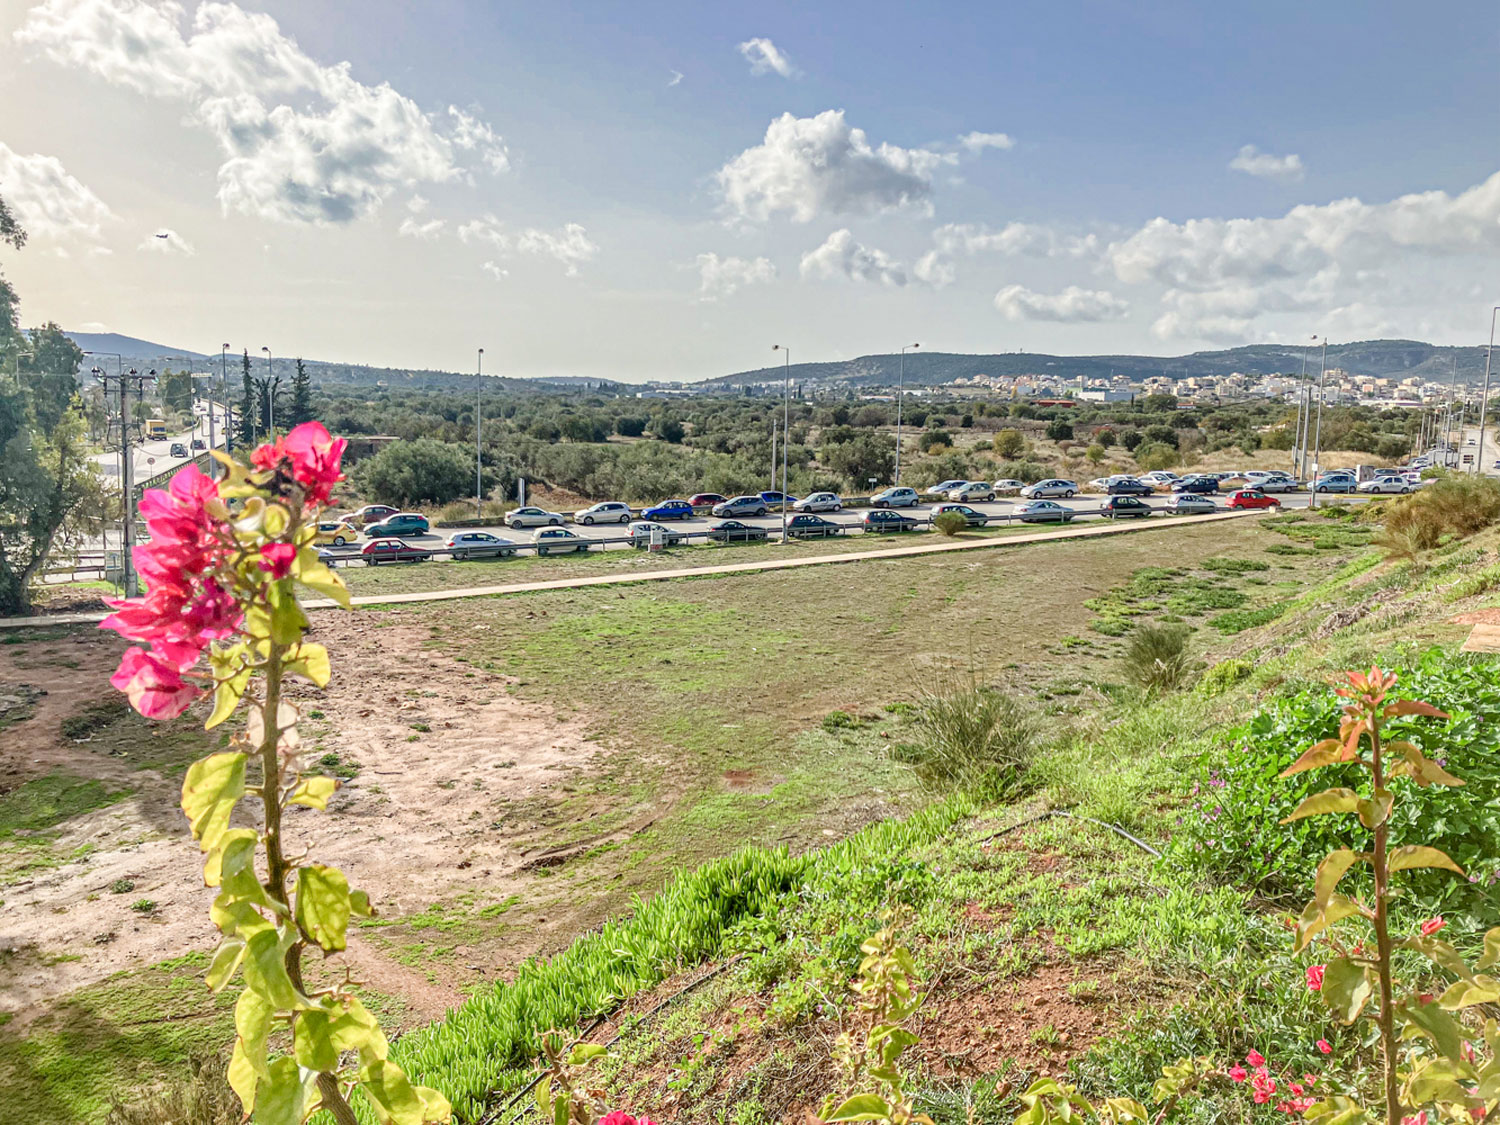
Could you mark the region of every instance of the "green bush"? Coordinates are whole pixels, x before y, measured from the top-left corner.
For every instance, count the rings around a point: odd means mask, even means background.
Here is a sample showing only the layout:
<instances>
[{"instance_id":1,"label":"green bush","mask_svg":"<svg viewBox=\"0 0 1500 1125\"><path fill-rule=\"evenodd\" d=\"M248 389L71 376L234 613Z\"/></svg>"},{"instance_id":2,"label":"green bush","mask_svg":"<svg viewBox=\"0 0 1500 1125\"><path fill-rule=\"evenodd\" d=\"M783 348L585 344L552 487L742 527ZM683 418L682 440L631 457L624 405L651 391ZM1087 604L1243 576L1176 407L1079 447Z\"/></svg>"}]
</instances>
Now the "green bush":
<instances>
[{"instance_id":1,"label":"green bush","mask_svg":"<svg viewBox=\"0 0 1500 1125\"><path fill-rule=\"evenodd\" d=\"M1500 482L1490 477L1463 475L1451 475L1438 480L1419 491L1390 503L1385 507L1382 543L1402 551L1429 550L1440 545L1446 536L1466 537L1500 521Z\"/></svg>"},{"instance_id":2,"label":"green bush","mask_svg":"<svg viewBox=\"0 0 1500 1125\"><path fill-rule=\"evenodd\" d=\"M865 725L862 721L854 715L842 710L835 710L825 715L821 723L822 729L828 733L838 733L842 731L857 729Z\"/></svg>"},{"instance_id":3,"label":"green bush","mask_svg":"<svg viewBox=\"0 0 1500 1125\"><path fill-rule=\"evenodd\" d=\"M1254 665L1250 660L1231 658L1222 661L1209 668L1200 679L1195 689L1200 695L1211 697L1221 694L1246 679L1254 670Z\"/></svg>"},{"instance_id":4,"label":"green bush","mask_svg":"<svg viewBox=\"0 0 1500 1125\"><path fill-rule=\"evenodd\" d=\"M1312 743L1337 735L1340 699L1321 683L1281 700L1249 722L1230 731L1202 759L1170 846L1170 858L1216 880L1226 880L1271 897L1294 893L1311 881L1318 863L1332 847L1347 846L1348 834L1364 831L1348 819L1308 818L1285 826L1280 823L1310 792L1353 782L1355 775L1328 777L1325 770L1282 779L1277 775ZM1412 883L1418 900L1410 909L1419 913L1464 912L1482 926L1500 922L1500 906L1491 889L1500 876L1494 841L1500 838L1500 665L1434 649L1413 664L1397 668L1400 696L1428 701L1453 716L1447 721L1396 719L1391 722L1390 737L1410 740L1467 783L1462 787L1417 789L1407 781L1391 823L1391 846L1417 842L1437 847L1453 858L1470 877L1468 883L1441 873L1417 875Z\"/></svg>"},{"instance_id":5,"label":"green bush","mask_svg":"<svg viewBox=\"0 0 1500 1125\"><path fill-rule=\"evenodd\" d=\"M1271 568L1268 563L1258 560L1215 556L1204 560L1197 565L1201 569L1220 574L1238 575L1247 573L1267 571Z\"/></svg>"},{"instance_id":6,"label":"green bush","mask_svg":"<svg viewBox=\"0 0 1500 1125\"><path fill-rule=\"evenodd\" d=\"M1142 625L1133 632L1122 659L1126 676L1131 682L1153 694L1168 692L1180 687L1189 672L1188 630L1179 625Z\"/></svg>"},{"instance_id":7,"label":"green bush","mask_svg":"<svg viewBox=\"0 0 1500 1125\"><path fill-rule=\"evenodd\" d=\"M952 511L945 511L933 518L933 527L944 536L952 537L965 530L968 526L967 520L962 514Z\"/></svg>"},{"instance_id":8,"label":"green bush","mask_svg":"<svg viewBox=\"0 0 1500 1125\"><path fill-rule=\"evenodd\" d=\"M913 765L920 779L932 784L964 784L981 783L1020 771L1028 763L1039 728L1033 716L1016 700L969 677L951 681L925 693L913 732L915 742L901 747L900 758Z\"/></svg>"}]
</instances>

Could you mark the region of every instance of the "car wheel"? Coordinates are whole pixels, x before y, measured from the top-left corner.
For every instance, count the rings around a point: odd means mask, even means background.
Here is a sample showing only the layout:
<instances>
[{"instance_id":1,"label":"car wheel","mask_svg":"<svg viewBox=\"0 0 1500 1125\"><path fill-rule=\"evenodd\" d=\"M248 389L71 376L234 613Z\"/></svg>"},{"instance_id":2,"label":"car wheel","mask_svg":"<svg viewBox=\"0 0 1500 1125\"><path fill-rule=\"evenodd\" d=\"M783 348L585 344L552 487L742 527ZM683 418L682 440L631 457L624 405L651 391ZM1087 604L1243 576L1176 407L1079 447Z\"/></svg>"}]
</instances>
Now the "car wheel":
<instances>
[{"instance_id":1,"label":"car wheel","mask_svg":"<svg viewBox=\"0 0 1500 1125\"><path fill-rule=\"evenodd\" d=\"M1074 492L1071 490L1065 490L1062 497L1070 499L1074 496Z\"/></svg>"},{"instance_id":2,"label":"car wheel","mask_svg":"<svg viewBox=\"0 0 1500 1125\"><path fill-rule=\"evenodd\" d=\"M756 513L756 517L763 518L768 515L768 509L763 507L758 509Z\"/></svg>"},{"instance_id":3,"label":"car wheel","mask_svg":"<svg viewBox=\"0 0 1500 1125\"><path fill-rule=\"evenodd\" d=\"M453 552L452 558L456 561L462 561L468 559L468 554L465 552Z\"/></svg>"},{"instance_id":4,"label":"car wheel","mask_svg":"<svg viewBox=\"0 0 1500 1125\"><path fill-rule=\"evenodd\" d=\"M622 526L628 524L630 521L630 516L628 513L619 520L619 522Z\"/></svg>"},{"instance_id":5,"label":"car wheel","mask_svg":"<svg viewBox=\"0 0 1500 1125\"><path fill-rule=\"evenodd\" d=\"M586 526L592 526L594 522L593 516L585 516L579 521Z\"/></svg>"},{"instance_id":6,"label":"car wheel","mask_svg":"<svg viewBox=\"0 0 1500 1125\"><path fill-rule=\"evenodd\" d=\"M332 542L336 546L343 546L346 541L342 536L335 536Z\"/></svg>"},{"instance_id":7,"label":"car wheel","mask_svg":"<svg viewBox=\"0 0 1500 1125\"><path fill-rule=\"evenodd\" d=\"M1403 488L1400 490L1402 494L1408 494L1413 490L1409 486Z\"/></svg>"},{"instance_id":8,"label":"car wheel","mask_svg":"<svg viewBox=\"0 0 1500 1125\"><path fill-rule=\"evenodd\" d=\"M551 519L548 523L552 526L561 526L561 519Z\"/></svg>"},{"instance_id":9,"label":"car wheel","mask_svg":"<svg viewBox=\"0 0 1500 1125\"><path fill-rule=\"evenodd\" d=\"M840 504L835 504L831 510L836 513L842 510Z\"/></svg>"}]
</instances>

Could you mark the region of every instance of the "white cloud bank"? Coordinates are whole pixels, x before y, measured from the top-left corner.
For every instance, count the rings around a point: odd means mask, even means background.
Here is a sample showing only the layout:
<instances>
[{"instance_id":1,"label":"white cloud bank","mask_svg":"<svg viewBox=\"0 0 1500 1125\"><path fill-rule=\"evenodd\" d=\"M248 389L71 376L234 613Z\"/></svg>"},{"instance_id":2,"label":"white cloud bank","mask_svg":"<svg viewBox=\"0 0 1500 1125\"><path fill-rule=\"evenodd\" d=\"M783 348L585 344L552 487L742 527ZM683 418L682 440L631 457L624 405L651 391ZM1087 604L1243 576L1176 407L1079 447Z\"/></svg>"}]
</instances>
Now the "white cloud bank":
<instances>
[{"instance_id":1,"label":"white cloud bank","mask_svg":"<svg viewBox=\"0 0 1500 1125\"><path fill-rule=\"evenodd\" d=\"M887 286L900 287L907 285L907 275L903 266L881 250L865 246L857 242L849 229L840 229L831 234L822 245L804 254L800 261L800 274L805 279L841 279L876 282Z\"/></svg>"},{"instance_id":2,"label":"white cloud bank","mask_svg":"<svg viewBox=\"0 0 1500 1125\"><path fill-rule=\"evenodd\" d=\"M703 300L709 301L728 296L745 286L772 282L777 276L776 266L766 257L748 259L732 256L722 258L712 251L698 254L694 262L700 276L699 294Z\"/></svg>"},{"instance_id":3,"label":"white cloud bank","mask_svg":"<svg viewBox=\"0 0 1500 1125\"><path fill-rule=\"evenodd\" d=\"M577 276L579 265L592 259L600 249L588 236L585 227L577 223L568 223L552 232L531 227L512 233L492 214L482 218L462 225L457 230L460 240L466 244L473 242L493 246L504 256L529 255L551 258L561 263L567 276ZM496 276L506 273L494 261L483 263L482 268Z\"/></svg>"},{"instance_id":4,"label":"white cloud bank","mask_svg":"<svg viewBox=\"0 0 1500 1125\"><path fill-rule=\"evenodd\" d=\"M959 144L972 155L978 155L986 149L991 148L1003 151L1014 147L1016 141L1007 134L1002 132L980 132L974 131L959 137Z\"/></svg>"},{"instance_id":5,"label":"white cloud bank","mask_svg":"<svg viewBox=\"0 0 1500 1125\"><path fill-rule=\"evenodd\" d=\"M842 110L827 110L810 118L798 118L788 112L771 122L761 144L743 151L715 174L727 213L738 219L764 221L783 211L799 222L807 222L822 214L861 214L905 208L929 210L933 174L941 165L953 163L957 157L920 148L909 149L887 143L872 147L864 130L849 125Z\"/></svg>"},{"instance_id":6,"label":"white cloud bank","mask_svg":"<svg viewBox=\"0 0 1500 1125\"><path fill-rule=\"evenodd\" d=\"M69 240L93 241L100 238L104 224L115 219L113 212L95 193L68 172L57 157L40 154L21 155L0 141L0 193L11 207L20 225L35 239L52 241Z\"/></svg>"},{"instance_id":7,"label":"white cloud bank","mask_svg":"<svg viewBox=\"0 0 1500 1125\"><path fill-rule=\"evenodd\" d=\"M750 73L754 76L761 76L770 73L774 73L784 78L791 78L795 72L790 59L768 38L756 37L739 44L738 51L750 65Z\"/></svg>"},{"instance_id":8,"label":"white cloud bank","mask_svg":"<svg viewBox=\"0 0 1500 1125\"><path fill-rule=\"evenodd\" d=\"M1245 144L1230 162L1228 168L1260 178L1290 182L1299 181L1303 178L1305 170L1299 155L1291 154L1280 156L1259 151L1254 144Z\"/></svg>"},{"instance_id":9,"label":"white cloud bank","mask_svg":"<svg viewBox=\"0 0 1500 1125\"><path fill-rule=\"evenodd\" d=\"M190 35L183 34L184 9L168 0L47 0L30 11L14 37L62 66L93 73L115 86L188 104L191 121L212 133L225 157L218 171L218 198L225 211L239 211L285 222L346 223L372 215L397 188L465 179L469 174L459 155L472 156L494 172L504 171L509 163L504 144L487 124L452 106L445 115L429 114L386 82L373 87L353 79L349 63L321 64L306 55L269 15L248 12L233 3L205 2L193 11Z\"/></svg>"},{"instance_id":10,"label":"white cloud bank","mask_svg":"<svg viewBox=\"0 0 1500 1125\"><path fill-rule=\"evenodd\" d=\"M1130 303L1104 290L1089 290L1071 285L1055 295L1041 294L1016 283L1002 289L994 297L994 306L1011 321L1047 321L1069 323L1097 322L1120 319L1129 314Z\"/></svg>"}]
</instances>

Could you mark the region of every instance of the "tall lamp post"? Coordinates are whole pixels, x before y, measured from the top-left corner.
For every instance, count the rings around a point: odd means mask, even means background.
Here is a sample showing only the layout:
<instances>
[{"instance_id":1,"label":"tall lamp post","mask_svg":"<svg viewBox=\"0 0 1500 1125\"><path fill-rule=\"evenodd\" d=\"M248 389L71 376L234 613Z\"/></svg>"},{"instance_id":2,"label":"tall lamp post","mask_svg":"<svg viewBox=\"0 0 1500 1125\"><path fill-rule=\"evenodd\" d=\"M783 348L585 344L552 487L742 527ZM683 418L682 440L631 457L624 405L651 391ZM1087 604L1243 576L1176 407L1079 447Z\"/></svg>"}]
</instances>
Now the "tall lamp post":
<instances>
[{"instance_id":1,"label":"tall lamp post","mask_svg":"<svg viewBox=\"0 0 1500 1125\"><path fill-rule=\"evenodd\" d=\"M896 432L896 455L894 484L899 486L900 480L901 454L902 448L902 410L904 399L904 358L906 350L920 347L916 342L910 345L902 346L900 350L900 359L898 369L898 406Z\"/></svg>"},{"instance_id":2,"label":"tall lamp post","mask_svg":"<svg viewBox=\"0 0 1500 1125\"><path fill-rule=\"evenodd\" d=\"M1476 475L1482 475L1487 420L1488 398L1490 382L1491 365L1496 323L1496 314L1500 312L1500 306L1494 306L1492 310L1492 320L1490 338L1486 353L1485 374L1480 409L1480 429L1476 462Z\"/></svg>"},{"instance_id":3,"label":"tall lamp post","mask_svg":"<svg viewBox=\"0 0 1500 1125\"><path fill-rule=\"evenodd\" d=\"M274 397L276 388L273 384L273 358L269 347L263 346L260 350L266 354L267 360L267 385L268 423L268 438L274 439L275 427L274 413L275 403Z\"/></svg>"},{"instance_id":4,"label":"tall lamp post","mask_svg":"<svg viewBox=\"0 0 1500 1125\"><path fill-rule=\"evenodd\" d=\"M1317 341L1318 335L1313 335L1304 347L1298 396L1299 408L1299 430L1296 443L1298 452L1297 463L1294 467L1297 476L1305 478L1307 470L1308 434L1312 404L1310 390L1307 385L1306 370L1311 343Z\"/></svg>"},{"instance_id":5,"label":"tall lamp post","mask_svg":"<svg viewBox=\"0 0 1500 1125\"><path fill-rule=\"evenodd\" d=\"M225 449L226 453L233 453L233 413L228 403L227 394L227 353L230 346L227 342L221 345L221 366L219 391L224 411Z\"/></svg>"},{"instance_id":6,"label":"tall lamp post","mask_svg":"<svg viewBox=\"0 0 1500 1125\"><path fill-rule=\"evenodd\" d=\"M482 411L481 398L483 347L477 349L476 376L476 518L482 518L482 477L481 444Z\"/></svg>"},{"instance_id":7,"label":"tall lamp post","mask_svg":"<svg viewBox=\"0 0 1500 1125\"><path fill-rule=\"evenodd\" d=\"M1326 364L1327 338L1322 339L1322 354L1318 386L1318 396L1314 440L1312 492L1310 496L1309 508L1316 508L1317 488L1317 480L1321 473L1320 461L1321 451L1321 420L1324 398L1324 381L1326 373Z\"/></svg>"},{"instance_id":8,"label":"tall lamp post","mask_svg":"<svg viewBox=\"0 0 1500 1125\"><path fill-rule=\"evenodd\" d=\"M787 492L788 484L787 457L790 435L789 427L790 353L789 348L778 344L773 346L773 351L783 351L785 355L784 376L784 409L782 429L782 485L781 489L782 503L782 543L787 542Z\"/></svg>"}]
</instances>

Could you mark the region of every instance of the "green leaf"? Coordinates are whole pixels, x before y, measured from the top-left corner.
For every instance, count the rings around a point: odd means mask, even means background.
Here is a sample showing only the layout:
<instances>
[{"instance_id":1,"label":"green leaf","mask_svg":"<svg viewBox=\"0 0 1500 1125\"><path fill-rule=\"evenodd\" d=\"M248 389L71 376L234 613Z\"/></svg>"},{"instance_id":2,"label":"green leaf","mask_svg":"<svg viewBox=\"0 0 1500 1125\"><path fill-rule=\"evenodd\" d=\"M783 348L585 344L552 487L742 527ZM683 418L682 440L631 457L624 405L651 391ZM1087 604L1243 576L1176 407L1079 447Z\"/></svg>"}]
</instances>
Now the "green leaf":
<instances>
[{"instance_id":1,"label":"green leaf","mask_svg":"<svg viewBox=\"0 0 1500 1125\"><path fill-rule=\"evenodd\" d=\"M1366 859L1365 855L1349 849L1341 848L1329 853L1320 863L1315 878L1315 902L1325 907L1342 877L1350 868Z\"/></svg>"},{"instance_id":2,"label":"green leaf","mask_svg":"<svg viewBox=\"0 0 1500 1125\"><path fill-rule=\"evenodd\" d=\"M322 645L310 643L300 643L290 650L284 668L285 673L299 675L309 680L316 686L321 688L326 686L331 676L331 664L326 650Z\"/></svg>"},{"instance_id":3,"label":"green leaf","mask_svg":"<svg viewBox=\"0 0 1500 1125\"><path fill-rule=\"evenodd\" d=\"M1368 969L1346 958L1337 958L1326 965L1320 994L1324 1002L1339 1019L1346 1023L1351 1023L1357 1018L1372 994L1373 986Z\"/></svg>"},{"instance_id":4,"label":"green leaf","mask_svg":"<svg viewBox=\"0 0 1500 1125\"><path fill-rule=\"evenodd\" d=\"M254 1125L300 1125L321 1101L316 1086L316 1072L300 1068L293 1058L283 1057L272 1063L258 1095Z\"/></svg>"},{"instance_id":5,"label":"green leaf","mask_svg":"<svg viewBox=\"0 0 1500 1125\"><path fill-rule=\"evenodd\" d=\"M306 806L320 810L326 810L327 802L339 786L339 781L334 778L319 776L307 776L300 779L288 799L288 803Z\"/></svg>"},{"instance_id":6,"label":"green leaf","mask_svg":"<svg viewBox=\"0 0 1500 1125\"><path fill-rule=\"evenodd\" d=\"M1442 851L1433 847L1409 845L1396 848L1389 853L1388 864L1390 872L1424 868L1446 869L1464 875L1462 869Z\"/></svg>"},{"instance_id":7,"label":"green leaf","mask_svg":"<svg viewBox=\"0 0 1500 1125\"><path fill-rule=\"evenodd\" d=\"M1108 1120L1119 1125L1128 1122L1147 1122L1150 1118L1148 1111L1136 1100L1124 1097L1114 1097L1104 1100L1103 1107Z\"/></svg>"},{"instance_id":8,"label":"green leaf","mask_svg":"<svg viewBox=\"0 0 1500 1125\"><path fill-rule=\"evenodd\" d=\"M1353 812L1357 810L1360 798L1354 791L1346 788L1336 788L1327 790L1304 799L1292 813L1280 822L1284 824L1313 815Z\"/></svg>"},{"instance_id":9,"label":"green leaf","mask_svg":"<svg viewBox=\"0 0 1500 1125\"><path fill-rule=\"evenodd\" d=\"M1380 789L1373 792L1371 798L1358 800L1357 809L1362 825L1372 830L1388 820L1395 799L1389 790Z\"/></svg>"},{"instance_id":10,"label":"green leaf","mask_svg":"<svg viewBox=\"0 0 1500 1125\"><path fill-rule=\"evenodd\" d=\"M1299 952L1320 932L1344 918L1366 912L1360 905L1344 895L1336 893L1331 895L1326 906L1320 907L1317 902L1308 902L1296 925L1296 941L1294 951Z\"/></svg>"},{"instance_id":11,"label":"green leaf","mask_svg":"<svg viewBox=\"0 0 1500 1125\"><path fill-rule=\"evenodd\" d=\"M367 892L360 890L350 892L350 910L353 915L363 917L374 917L378 911L370 904Z\"/></svg>"},{"instance_id":12,"label":"green leaf","mask_svg":"<svg viewBox=\"0 0 1500 1125\"><path fill-rule=\"evenodd\" d=\"M273 643L283 646L296 646L309 623L288 582L276 581L269 584L268 597L270 613L270 636Z\"/></svg>"},{"instance_id":13,"label":"green leaf","mask_svg":"<svg viewBox=\"0 0 1500 1125\"><path fill-rule=\"evenodd\" d=\"M1402 1037L1407 1037L1408 1032L1426 1036L1436 1044L1442 1055L1456 1062L1462 1060L1463 1030L1455 1019L1437 1004L1416 1002L1401 1005L1408 1022Z\"/></svg>"},{"instance_id":14,"label":"green leaf","mask_svg":"<svg viewBox=\"0 0 1500 1125\"><path fill-rule=\"evenodd\" d=\"M208 851L204 865L204 884L210 887L221 885L227 863L231 876L235 873L237 865L243 862L242 849L247 841L252 854L259 840L258 834L252 829L231 829L224 833L215 847Z\"/></svg>"},{"instance_id":15,"label":"green leaf","mask_svg":"<svg viewBox=\"0 0 1500 1125\"><path fill-rule=\"evenodd\" d=\"M333 1043L330 1013L326 1009L314 1008L299 1013L293 1025L293 1054L298 1064L313 1071L333 1073L337 1071L340 1053Z\"/></svg>"},{"instance_id":16,"label":"green leaf","mask_svg":"<svg viewBox=\"0 0 1500 1125\"><path fill-rule=\"evenodd\" d=\"M268 1073L267 1042L272 1011L264 998L248 988L238 998L235 1009L236 1040L227 1076L231 1086L239 1096L247 1112L254 1108L259 1079Z\"/></svg>"},{"instance_id":17,"label":"green leaf","mask_svg":"<svg viewBox=\"0 0 1500 1125\"><path fill-rule=\"evenodd\" d=\"M311 939L326 951L337 951L345 948L347 926L350 915L350 896L346 877L337 869L323 865L310 865L297 869L295 915L298 923Z\"/></svg>"},{"instance_id":18,"label":"green leaf","mask_svg":"<svg viewBox=\"0 0 1500 1125\"><path fill-rule=\"evenodd\" d=\"M574 1046L568 1064L575 1066L580 1066L595 1058L607 1055L607 1048L601 1044L591 1043L582 1043Z\"/></svg>"},{"instance_id":19,"label":"green leaf","mask_svg":"<svg viewBox=\"0 0 1500 1125\"><path fill-rule=\"evenodd\" d=\"M1486 969L1500 960L1500 927L1494 927L1487 931L1484 937L1483 953L1476 963L1476 968L1480 970Z\"/></svg>"},{"instance_id":20,"label":"green leaf","mask_svg":"<svg viewBox=\"0 0 1500 1125\"><path fill-rule=\"evenodd\" d=\"M289 1010L297 1007L297 995L285 968L283 945L280 932L274 929L267 929L254 934L248 938L245 965L246 982L249 987L262 995L274 1009Z\"/></svg>"},{"instance_id":21,"label":"green leaf","mask_svg":"<svg viewBox=\"0 0 1500 1125\"><path fill-rule=\"evenodd\" d=\"M351 608L349 592L343 580L330 568L318 560L316 548L302 546L298 551L292 572L294 578L303 585L335 601L345 609Z\"/></svg>"},{"instance_id":22,"label":"green leaf","mask_svg":"<svg viewBox=\"0 0 1500 1125\"><path fill-rule=\"evenodd\" d=\"M1387 750L1402 755L1414 781L1420 787L1424 788L1434 784L1452 787L1465 785L1463 780L1449 773L1423 754L1420 748L1407 741L1395 741L1387 744Z\"/></svg>"},{"instance_id":23,"label":"green leaf","mask_svg":"<svg viewBox=\"0 0 1500 1125\"><path fill-rule=\"evenodd\" d=\"M884 1100L873 1094L862 1094L849 1098L824 1119L828 1122L869 1121L888 1120L891 1114L891 1107Z\"/></svg>"},{"instance_id":24,"label":"green leaf","mask_svg":"<svg viewBox=\"0 0 1500 1125\"><path fill-rule=\"evenodd\" d=\"M243 642L223 648L213 647L209 651L210 664L216 683L213 712L204 726L210 730L230 716L241 698L249 682L252 672L245 662L248 654L247 646Z\"/></svg>"},{"instance_id":25,"label":"green leaf","mask_svg":"<svg viewBox=\"0 0 1500 1125\"><path fill-rule=\"evenodd\" d=\"M359 1074L360 1087L383 1125L426 1125L425 1101L412 1086L402 1070L387 1060L376 1060L362 1067ZM566 1105L565 1099L556 1099L556 1104Z\"/></svg>"},{"instance_id":26,"label":"green leaf","mask_svg":"<svg viewBox=\"0 0 1500 1125\"><path fill-rule=\"evenodd\" d=\"M245 771L246 755L237 751L212 754L189 767L183 784L181 806L190 821L193 836L205 851L215 847L226 830L231 813L245 791Z\"/></svg>"},{"instance_id":27,"label":"green leaf","mask_svg":"<svg viewBox=\"0 0 1500 1125\"><path fill-rule=\"evenodd\" d=\"M215 952L205 977L205 981L210 990L217 993L227 984L237 969L245 954L246 944L240 937L230 936L221 941Z\"/></svg>"},{"instance_id":28,"label":"green leaf","mask_svg":"<svg viewBox=\"0 0 1500 1125\"><path fill-rule=\"evenodd\" d=\"M1439 1003L1444 1009L1452 1011L1470 1007L1484 1003L1492 1003L1500 999L1500 982L1488 975L1475 976L1472 981L1464 980L1457 981L1447 989L1439 999Z\"/></svg>"}]
</instances>

